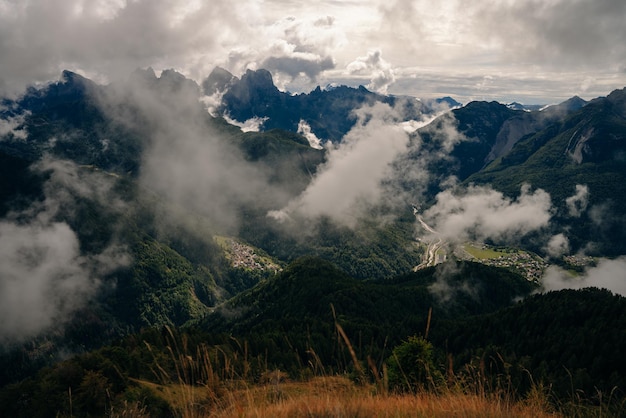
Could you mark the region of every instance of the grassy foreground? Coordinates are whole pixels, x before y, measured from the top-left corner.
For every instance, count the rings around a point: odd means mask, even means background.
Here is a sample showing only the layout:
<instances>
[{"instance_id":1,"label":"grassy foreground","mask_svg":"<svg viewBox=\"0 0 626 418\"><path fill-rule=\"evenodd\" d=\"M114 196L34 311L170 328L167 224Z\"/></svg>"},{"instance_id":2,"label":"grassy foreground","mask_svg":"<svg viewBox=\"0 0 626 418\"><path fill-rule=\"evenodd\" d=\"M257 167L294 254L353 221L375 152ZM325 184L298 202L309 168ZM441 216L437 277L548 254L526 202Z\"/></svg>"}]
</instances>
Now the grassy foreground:
<instances>
[{"instance_id":1,"label":"grassy foreground","mask_svg":"<svg viewBox=\"0 0 626 418\"><path fill-rule=\"evenodd\" d=\"M323 417L547 417L561 416L552 412L541 397L518 402L511 402L484 394L469 394L451 391L440 394L426 392L415 394L379 394L373 385L358 385L345 377L335 376L331 377L315 377L305 382L273 382L248 386L242 383L225 389L218 395L207 386L191 386L178 384L160 385L144 381L136 382L150 388L167 402L178 415L184 417ZM124 409L112 415L121 417L140 417L148 416L138 405L129 405Z\"/></svg>"}]
</instances>

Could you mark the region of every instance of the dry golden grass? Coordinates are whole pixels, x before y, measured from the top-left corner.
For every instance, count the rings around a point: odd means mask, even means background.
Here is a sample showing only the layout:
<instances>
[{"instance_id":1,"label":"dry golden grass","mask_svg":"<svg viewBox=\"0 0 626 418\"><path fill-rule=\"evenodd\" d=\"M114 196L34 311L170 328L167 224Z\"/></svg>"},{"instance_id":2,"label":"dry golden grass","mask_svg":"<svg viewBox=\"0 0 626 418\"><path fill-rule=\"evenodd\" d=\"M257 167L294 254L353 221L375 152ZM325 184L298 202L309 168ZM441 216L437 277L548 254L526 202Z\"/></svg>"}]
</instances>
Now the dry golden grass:
<instances>
[{"instance_id":1,"label":"dry golden grass","mask_svg":"<svg viewBox=\"0 0 626 418\"><path fill-rule=\"evenodd\" d=\"M369 383L362 368L357 368L359 375L358 384L343 375L329 375L314 377L305 381L288 381L287 374L278 370L269 370L261 375L258 383L253 383L247 366L242 373L237 373L231 363L229 355L219 350L214 353L204 346L199 347L193 356L187 354L187 341L183 339L178 345L170 330L174 348L168 348L175 364L177 378L168 375L162 367L158 365L156 374L160 376L160 384L139 380L134 382L150 389L168 403L177 416L188 418L256 417L260 418L337 417L511 417L527 418L560 416L550 405L546 388L540 385L533 388L523 401L514 401L515 397L505 387L487 388L481 373L460 379L451 374L446 385L438 388L436 393L425 391L415 394L389 394L386 377L378 378L375 384ZM336 323L337 330L344 339L356 366L359 362L351 344L340 325ZM220 366L214 363L217 357L223 358L224 364ZM244 365L247 365L247 347L244 343ZM141 418L141 413L124 416ZM375 366L371 365L374 375L379 376Z\"/></svg>"},{"instance_id":2,"label":"dry golden grass","mask_svg":"<svg viewBox=\"0 0 626 418\"><path fill-rule=\"evenodd\" d=\"M183 417L213 417L217 418L240 417L276 418L321 417L519 417L553 417L558 415L549 412L538 403L526 402L509 403L498 399L484 396L449 392L444 394L422 393L418 394L390 395L376 394L374 387L357 385L345 377L318 377L305 382L287 382L226 389L216 399L212 392L200 387L193 388L182 385L154 385L147 382L142 382L161 394Z\"/></svg>"}]
</instances>

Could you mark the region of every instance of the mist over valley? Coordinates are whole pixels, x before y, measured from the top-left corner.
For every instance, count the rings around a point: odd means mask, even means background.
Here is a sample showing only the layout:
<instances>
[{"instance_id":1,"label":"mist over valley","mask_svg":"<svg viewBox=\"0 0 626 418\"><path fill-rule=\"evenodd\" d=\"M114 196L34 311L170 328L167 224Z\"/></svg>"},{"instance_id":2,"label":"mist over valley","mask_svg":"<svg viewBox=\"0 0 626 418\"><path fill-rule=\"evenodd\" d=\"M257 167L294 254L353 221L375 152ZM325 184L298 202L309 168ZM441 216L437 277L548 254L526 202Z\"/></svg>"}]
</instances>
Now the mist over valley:
<instances>
[{"instance_id":1,"label":"mist over valley","mask_svg":"<svg viewBox=\"0 0 626 418\"><path fill-rule=\"evenodd\" d=\"M234 4L193 2L98 2L98 8L64 0L55 7L32 0L21 6L0 5L0 83L0 416L225 416L253 399L252 390L270 390L264 409L298 398L286 388L329 379L378 396L417 394L478 396L505 407L504 416L521 407L559 416L622 415L626 388L626 322L626 92L623 63L623 4L606 0L592 10L581 1L559 16L560 0L544 5L540 17L527 3L461 6L454 2L428 8L420 1L353 5L354 15L337 2L321 2L328 14L275 2ZM294 15L276 20L283 7ZM362 51L354 46L365 44L379 45ZM192 402L180 393L199 394Z\"/></svg>"}]
</instances>

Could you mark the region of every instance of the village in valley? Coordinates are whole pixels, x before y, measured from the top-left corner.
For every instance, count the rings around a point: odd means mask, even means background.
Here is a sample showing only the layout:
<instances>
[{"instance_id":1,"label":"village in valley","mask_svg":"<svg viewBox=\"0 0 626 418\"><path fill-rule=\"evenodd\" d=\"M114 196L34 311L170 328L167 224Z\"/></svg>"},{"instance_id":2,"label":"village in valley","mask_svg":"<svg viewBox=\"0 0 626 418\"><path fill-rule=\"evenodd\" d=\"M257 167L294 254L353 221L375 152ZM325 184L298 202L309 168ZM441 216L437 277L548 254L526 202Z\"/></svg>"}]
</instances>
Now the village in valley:
<instances>
[{"instance_id":1,"label":"village in valley","mask_svg":"<svg viewBox=\"0 0 626 418\"><path fill-rule=\"evenodd\" d=\"M216 240L221 247L225 250L226 256L233 268L256 270L269 270L275 273L282 271L282 268L267 256L262 255L252 247L232 238L226 237L218 237Z\"/></svg>"}]
</instances>

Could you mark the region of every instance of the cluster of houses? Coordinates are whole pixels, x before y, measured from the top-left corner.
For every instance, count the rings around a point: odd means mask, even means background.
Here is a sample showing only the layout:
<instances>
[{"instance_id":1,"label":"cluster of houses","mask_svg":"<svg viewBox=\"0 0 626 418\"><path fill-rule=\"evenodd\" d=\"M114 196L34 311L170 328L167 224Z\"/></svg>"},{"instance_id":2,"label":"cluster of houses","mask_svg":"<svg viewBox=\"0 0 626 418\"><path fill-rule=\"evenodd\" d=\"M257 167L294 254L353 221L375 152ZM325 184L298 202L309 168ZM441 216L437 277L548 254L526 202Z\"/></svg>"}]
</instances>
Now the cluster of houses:
<instances>
[{"instance_id":1,"label":"cluster of houses","mask_svg":"<svg viewBox=\"0 0 626 418\"><path fill-rule=\"evenodd\" d=\"M516 251L518 252L503 253L502 256L494 258L490 258L479 260L484 264L494 266L507 268L515 271L523 275L530 281L539 281L543 275L544 271L548 267L548 263L539 257L522 251Z\"/></svg>"},{"instance_id":2,"label":"cluster of houses","mask_svg":"<svg viewBox=\"0 0 626 418\"><path fill-rule=\"evenodd\" d=\"M275 273L281 271L280 266L267 260L263 260L254 250L252 247L241 243L233 239L229 239L228 242L230 249L229 254L231 261L233 267L238 268L261 270L274 270Z\"/></svg>"}]
</instances>

